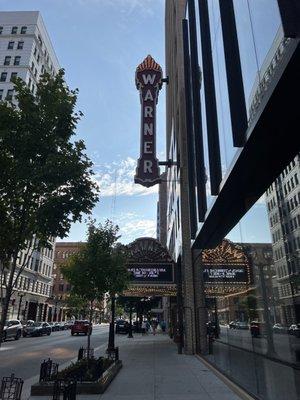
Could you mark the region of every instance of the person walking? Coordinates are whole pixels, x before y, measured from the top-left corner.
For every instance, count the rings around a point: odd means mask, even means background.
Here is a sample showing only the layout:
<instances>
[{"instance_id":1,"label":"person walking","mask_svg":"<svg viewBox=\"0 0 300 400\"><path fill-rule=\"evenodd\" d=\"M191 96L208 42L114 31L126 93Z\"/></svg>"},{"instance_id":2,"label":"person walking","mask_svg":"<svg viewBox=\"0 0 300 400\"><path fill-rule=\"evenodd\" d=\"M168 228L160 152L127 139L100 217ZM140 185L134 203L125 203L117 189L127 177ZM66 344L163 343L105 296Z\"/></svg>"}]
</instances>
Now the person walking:
<instances>
[{"instance_id":1,"label":"person walking","mask_svg":"<svg viewBox=\"0 0 300 400\"><path fill-rule=\"evenodd\" d=\"M160 323L161 328L163 333L165 333L166 329L166 324L164 320L163 319Z\"/></svg>"},{"instance_id":2,"label":"person walking","mask_svg":"<svg viewBox=\"0 0 300 400\"><path fill-rule=\"evenodd\" d=\"M153 335L157 334L156 333L157 323L154 319L151 324L152 328Z\"/></svg>"},{"instance_id":3,"label":"person walking","mask_svg":"<svg viewBox=\"0 0 300 400\"><path fill-rule=\"evenodd\" d=\"M143 320L142 325L142 335L145 335L147 332L147 326L146 321Z\"/></svg>"}]
</instances>

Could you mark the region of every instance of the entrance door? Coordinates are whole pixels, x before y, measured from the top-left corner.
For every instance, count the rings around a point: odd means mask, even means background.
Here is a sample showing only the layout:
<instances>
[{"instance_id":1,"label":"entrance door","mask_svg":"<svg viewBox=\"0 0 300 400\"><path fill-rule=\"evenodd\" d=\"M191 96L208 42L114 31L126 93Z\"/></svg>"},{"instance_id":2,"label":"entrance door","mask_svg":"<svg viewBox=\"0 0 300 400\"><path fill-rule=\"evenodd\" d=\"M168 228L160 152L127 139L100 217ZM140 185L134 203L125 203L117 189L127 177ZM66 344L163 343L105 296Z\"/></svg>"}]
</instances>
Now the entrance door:
<instances>
[{"instance_id":1,"label":"entrance door","mask_svg":"<svg viewBox=\"0 0 300 400\"><path fill-rule=\"evenodd\" d=\"M33 320L35 321L37 316L37 312L38 304L37 302L29 302L28 308L28 312L27 319L29 320Z\"/></svg>"}]
</instances>

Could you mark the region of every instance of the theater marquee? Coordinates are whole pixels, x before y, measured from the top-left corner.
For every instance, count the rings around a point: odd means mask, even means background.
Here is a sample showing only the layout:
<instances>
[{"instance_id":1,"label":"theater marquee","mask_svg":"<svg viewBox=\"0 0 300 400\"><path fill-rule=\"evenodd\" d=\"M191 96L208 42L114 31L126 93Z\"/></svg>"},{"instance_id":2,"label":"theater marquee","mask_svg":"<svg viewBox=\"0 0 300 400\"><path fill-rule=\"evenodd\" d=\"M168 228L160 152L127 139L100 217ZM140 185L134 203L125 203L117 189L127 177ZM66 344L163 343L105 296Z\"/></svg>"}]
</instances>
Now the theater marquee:
<instances>
[{"instance_id":1,"label":"theater marquee","mask_svg":"<svg viewBox=\"0 0 300 400\"><path fill-rule=\"evenodd\" d=\"M122 293L126 296L137 296L141 297L154 296L176 296L177 290L175 276L175 265L168 251L157 239L149 238L138 238L127 246L127 269L131 276L129 287Z\"/></svg>"},{"instance_id":2,"label":"theater marquee","mask_svg":"<svg viewBox=\"0 0 300 400\"><path fill-rule=\"evenodd\" d=\"M213 295L215 296L233 293L245 290L251 283L251 277L249 261L246 255L241 247L233 243L228 240L224 239L221 244L214 249L204 250L202 254L203 274L203 278L207 295Z\"/></svg>"},{"instance_id":3,"label":"theater marquee","mask_svg":"<svg viewBox=\"0 0 300 400\"><path fill-rule=\"evenodd\" d=\"M160 183L159 161L156 157L156 106L158 99L159 91L162 86L162 69L149 54L142 63L137 67L135 76L136 86L140 93L141 111L141 138L140 157L137 163L136 174L134 178L135 182L147 187Z\"/></svg>"},{"instance_id":4,"label":"theater marquee","mask_svg":"<svg viewBox=\"0 0 300 400\"><path fill-rule=\"evenodd\" d=\"M164 264L136 264L128 265L127 269L131 276L131 282L136 282L136 283L140 282L157 283L174 283L174 272L172 263L166 263Z\"/></svg>"}]
</instances>

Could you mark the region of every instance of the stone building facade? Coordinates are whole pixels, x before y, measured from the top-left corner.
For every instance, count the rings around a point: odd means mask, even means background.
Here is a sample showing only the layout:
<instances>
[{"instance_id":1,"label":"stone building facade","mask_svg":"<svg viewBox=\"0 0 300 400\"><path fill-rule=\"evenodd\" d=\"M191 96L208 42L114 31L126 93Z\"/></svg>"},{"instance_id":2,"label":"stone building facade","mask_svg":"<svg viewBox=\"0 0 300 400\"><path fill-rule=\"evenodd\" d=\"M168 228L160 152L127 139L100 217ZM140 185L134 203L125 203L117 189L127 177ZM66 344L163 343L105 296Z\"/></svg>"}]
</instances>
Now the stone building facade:
<instances>
[{"instance_id":1,"label":"stone building facade","mask_svg":"<svg viewBox=\"0 0 300 400\"><path fill-rule=\"evenodd\" d=\"M14 11L12 12L0 12L0 101L5 99L15 102L12 79L18 77L24 80L34 95L37 83L42 73L47 72L53 75L58 71L59 65L56 55L42 18L39 11ZM49 238L51 249L44 248L37 250L37 240L34 236L24 251L20 252L17 268L21 268L25 260L25 266L16 282L15 291L10 302L8 318L18 318L22 320L32 319L37 320L48 320L51 307L48 301L52 292L52 274L55 246L55 238Z\"/></svg>"}]
</instances>

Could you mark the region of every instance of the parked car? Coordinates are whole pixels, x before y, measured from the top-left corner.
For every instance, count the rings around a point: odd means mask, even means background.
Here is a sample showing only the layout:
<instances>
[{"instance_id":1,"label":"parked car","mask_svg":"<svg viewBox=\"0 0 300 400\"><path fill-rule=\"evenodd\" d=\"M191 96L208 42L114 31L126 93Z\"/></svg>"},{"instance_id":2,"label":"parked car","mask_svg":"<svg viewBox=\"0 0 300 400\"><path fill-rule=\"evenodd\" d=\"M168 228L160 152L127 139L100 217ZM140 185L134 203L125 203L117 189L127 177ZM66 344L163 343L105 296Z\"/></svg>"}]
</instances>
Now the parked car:
<instances>
[{"instance_id":1,"label":"parked car","mask_svg":"<svg viewBox=\"0 0 300 400\"><path fill-rule=\"evenodd\" d=\"M288 331L287 327L282 326L280 323L275 323L273 327L273 332L275 333L279 333L283 334L288 332Z\"/></svg>"},{"instance_id":2,"label":"parked car","mask_svg":"<svg viewBox=\"0 0 300 400\"><path fill-rule=\"evenodd\" d=\"M250 330L252 337L258 337L262 335L263 331L263 323L258 321L252 321L250 324Z\"/></svg>"},{"instance_id":3,"label":"parked car","mask_svg":"<svg viewBox=\"0 0 300 400\"><path fill-rule=\"evenodd\" d=\"M59 331L60 329L60 324L57 322L53 322L51 326L53 332L54 331Z\"/></svg>"},{"instance_id":4,"label":"parked car","mask_svg":"<svg viewBox=\"0 0 300 400\"><path fill-rule=\"evenodd\" d=\"M290 334L296 336L294 337L300 338L300 323L296 324L293 324L289 327L288 332Z\"/></svg>"},{"instance_id":5,"label":"parked car","mask_svg":"<svg viewBox=\"0 0 300 400\"><path fill-rule=\"evenodd\" d=\"M215 338L219 338L220 332L220 327L213 321L209 321L206 323L207 329L207 334Z\"/></svg>"},{"instance_id":6,"label":"parked car","mask_svg":"<svg viewBox=\"0 0 300 400\"><path fill-rule=\"evenodd\" d=\"M49 322L49 324L51 328L52 332L55 331L55 327L53 322Z\"/></svg>"},{"instance_id":7,"label":"parked car","mask_svg":"<svg viewBox=\"0 0 300 400\"><path fill-rule=\"evenodd\" d=\"M21 337L23 329L23 326L19 320L7 320L4 325L3 340L7 340L8 339L13 338L16 340L17 340Z\"/></svg>"},{"instance_id":8,"label":"parked car","mask_svg":"<svg viewBox=\"0 0 300 400\"><path fill-rule=\"evenodd\" d=\"M65 322L64 321L60 321L62 322L59 322L59 330L66 330Z\"/></svg>"},{"instance_id":9,"label":"parked car","mask_svg":"<svg viewBox=\"0 0 300 400\"><path fill-rule=\"evenodd\" d=\"M249 326L247 322L243 321L231 321L229 324L229 328L232 329L242 329L246 330L249 329Z\"/></svg>"},{"instance_id":10,"label":"parked car","mask_svg":"<svg viewBox=\"0 0 300 400\"><path fill-rule=\"evenodd\" d=\"M24 337L29 336L37 336L48 335L48 336L51 334L52 330L51 326L46 322L36 322L28 324L24 327L23 334Z\"/></svg>"},{"instance_id":11,"label":"parked car","mask_svg":"<svg viewBox=\"0 0 300 400\"><path fill-rule=\"evenodd\" d=\"M68 329L72 329L70 328L74 325L74 321L72 320L68 320L70 321L66 321L65 324L65 328Z\"/></svg>"},{"instance_id":12,"label":"parked car","mask_svg":"<svg viewBox=\"0 0 300 400\"><path fill-rule=\"evenodd\" d=\"M121 319L116 321L116 326L115 331L117 334L122 333L127 334L129 331L129 323L126 321Z\"/></svg>"},{"instance_id":13,"label":"parked car","mask_svg":"<svg viewBox=\"0 0 300 400\"><path fill-rule=\"evenodd\" d=\"M230 329L235 329L236 327L236 325L237 321L232 321L228 324Z\"/></svg>"},{"instance_id":14,"label":"parked car","mask_svg":"<svg viewBox=\"0 0 300 400\"><path fill-rule=\"evenodd\" d=\"M90 332L91 335L92 333L92 324L87 320L76 320L71 328L71 335L82 333L86 335Z\"/></svg>"}]
</instances>

